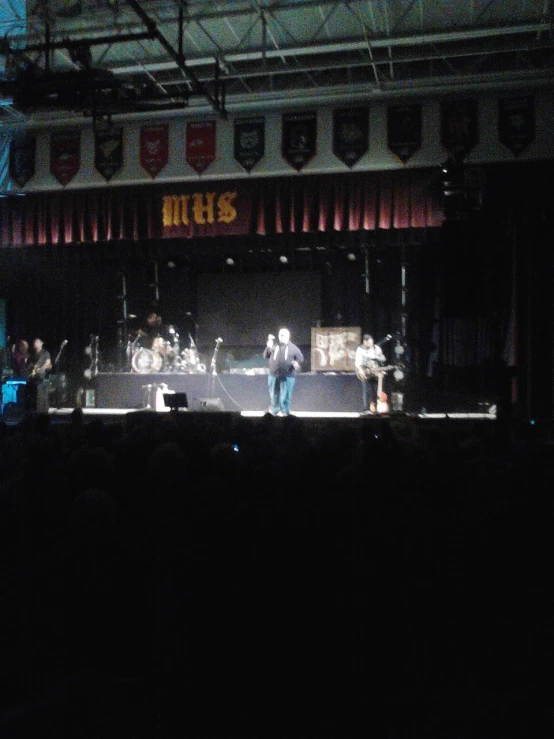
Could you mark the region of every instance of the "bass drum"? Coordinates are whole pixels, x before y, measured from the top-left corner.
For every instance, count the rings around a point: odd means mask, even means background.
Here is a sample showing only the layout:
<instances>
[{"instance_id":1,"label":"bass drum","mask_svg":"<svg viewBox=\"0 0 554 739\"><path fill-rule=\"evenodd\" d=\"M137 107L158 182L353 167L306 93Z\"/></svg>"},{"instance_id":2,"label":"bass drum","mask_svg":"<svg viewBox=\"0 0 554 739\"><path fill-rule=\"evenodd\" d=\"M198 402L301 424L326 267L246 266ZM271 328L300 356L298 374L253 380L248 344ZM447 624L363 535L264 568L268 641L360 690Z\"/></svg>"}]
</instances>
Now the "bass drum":
<instances>
[{"instance_id":1,"label":"bass drum","mask_svg":"<svg viewBox=\"0 0 554 739\"><path fill-rule=\"evenodd\" d=\"M159 353L145 348L141 348L132 356L132 367L135 372L142 374L146 374L158 372L160 371L163 365L163 360Z\"/></svg>"}]
</instances>

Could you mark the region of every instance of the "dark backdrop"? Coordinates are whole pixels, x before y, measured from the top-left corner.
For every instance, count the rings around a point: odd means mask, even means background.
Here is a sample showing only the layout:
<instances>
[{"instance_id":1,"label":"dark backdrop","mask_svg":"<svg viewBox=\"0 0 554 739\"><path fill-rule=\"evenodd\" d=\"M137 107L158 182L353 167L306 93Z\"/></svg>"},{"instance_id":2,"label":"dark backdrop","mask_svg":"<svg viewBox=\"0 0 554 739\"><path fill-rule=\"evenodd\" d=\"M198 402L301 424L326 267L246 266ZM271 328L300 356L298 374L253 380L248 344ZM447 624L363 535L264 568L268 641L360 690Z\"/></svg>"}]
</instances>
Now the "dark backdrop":
<instances>
[{"instance_id":1,"label":"dark backdrop","mask_svg":"<svg viewBox=\"0 0 554 739\"><path fill-rule=\"evenodd\" d=\"M319 272L301 270L284 273L275 271L249 274L246 280L243 273L227 274L199 274L198 279L198 314L202 319L202 334L207 341L221 337L223 341L222 347L232 347L232 351L239 349L260 354L269 332L276 335L280 327L285 326L289 328L293 342L300 346L311 346L311 328L322 321L321 276Z\"/></svg>"}]
</instances>

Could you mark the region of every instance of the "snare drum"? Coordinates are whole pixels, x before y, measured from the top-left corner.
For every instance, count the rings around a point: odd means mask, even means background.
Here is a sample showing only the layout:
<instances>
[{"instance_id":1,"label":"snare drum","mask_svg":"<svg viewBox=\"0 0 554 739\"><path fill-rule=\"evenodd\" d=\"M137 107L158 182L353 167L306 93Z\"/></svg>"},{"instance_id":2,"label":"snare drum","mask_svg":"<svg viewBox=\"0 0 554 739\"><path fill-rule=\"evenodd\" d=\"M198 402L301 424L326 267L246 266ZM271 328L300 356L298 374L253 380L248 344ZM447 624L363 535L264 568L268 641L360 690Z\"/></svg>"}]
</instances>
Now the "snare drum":
<instances>
[{"instance_id":1,"label":"snare drum","mask_svg":"<svg viewBox=\"0 0 554 739\"><path fill-rule=\"evenodd\" d=\"M162 356L157 352L145 348L141 348L133 355L132 362L132 367L135 372L142 374L146 374L158 372L160 371L163 365Z\"/></svg>"}]
</instances>

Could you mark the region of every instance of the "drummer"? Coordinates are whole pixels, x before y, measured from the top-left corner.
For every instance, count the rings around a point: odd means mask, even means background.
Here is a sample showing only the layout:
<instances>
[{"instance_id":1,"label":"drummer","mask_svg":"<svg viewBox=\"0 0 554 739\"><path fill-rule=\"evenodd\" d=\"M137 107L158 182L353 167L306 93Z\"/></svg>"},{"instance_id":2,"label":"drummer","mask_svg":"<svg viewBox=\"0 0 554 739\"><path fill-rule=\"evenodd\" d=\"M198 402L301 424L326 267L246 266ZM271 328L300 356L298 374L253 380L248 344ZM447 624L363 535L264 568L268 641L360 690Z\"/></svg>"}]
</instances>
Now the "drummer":
<instances>
[{"instance_id":1,"label":"drummer","mask_svg":"<svg viewBox=\"0 0 554 739\"><path fill-rule=\"evenodd\" d=\"M153 349L155 344L159 344L156 340L162 339L162 344L165 340L164 333L164 329L162 317L156 310L150 310L147 315L145 322L142 327L138 330L139 337L138 342L142 348Z\"/></svg>"}]
</instances>

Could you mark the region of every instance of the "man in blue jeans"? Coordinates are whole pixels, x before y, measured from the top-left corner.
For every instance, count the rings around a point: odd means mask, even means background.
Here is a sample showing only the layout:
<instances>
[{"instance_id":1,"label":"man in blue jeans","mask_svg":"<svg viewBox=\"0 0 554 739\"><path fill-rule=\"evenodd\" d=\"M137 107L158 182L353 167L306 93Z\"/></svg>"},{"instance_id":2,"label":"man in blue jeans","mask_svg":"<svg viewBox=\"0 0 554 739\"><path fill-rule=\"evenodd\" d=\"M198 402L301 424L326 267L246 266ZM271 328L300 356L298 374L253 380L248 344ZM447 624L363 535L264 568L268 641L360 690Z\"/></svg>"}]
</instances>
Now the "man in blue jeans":
<instances>
[{"instance_id":1,"label":"man in blue jeans","mask_svg":"<svg viewBox=\"0 0 554 739\"><path fill-rule=\"evenodd\" d=\"M290 330L281 327L278 334L278 341L270 334L262 356L269 361L269 369L268 386L271 404L270 409L271 414L275 416L289 416L291 401L297 372L301 370L304 357L300 349L290 341Z\"/></svg>"}]
</instances>

